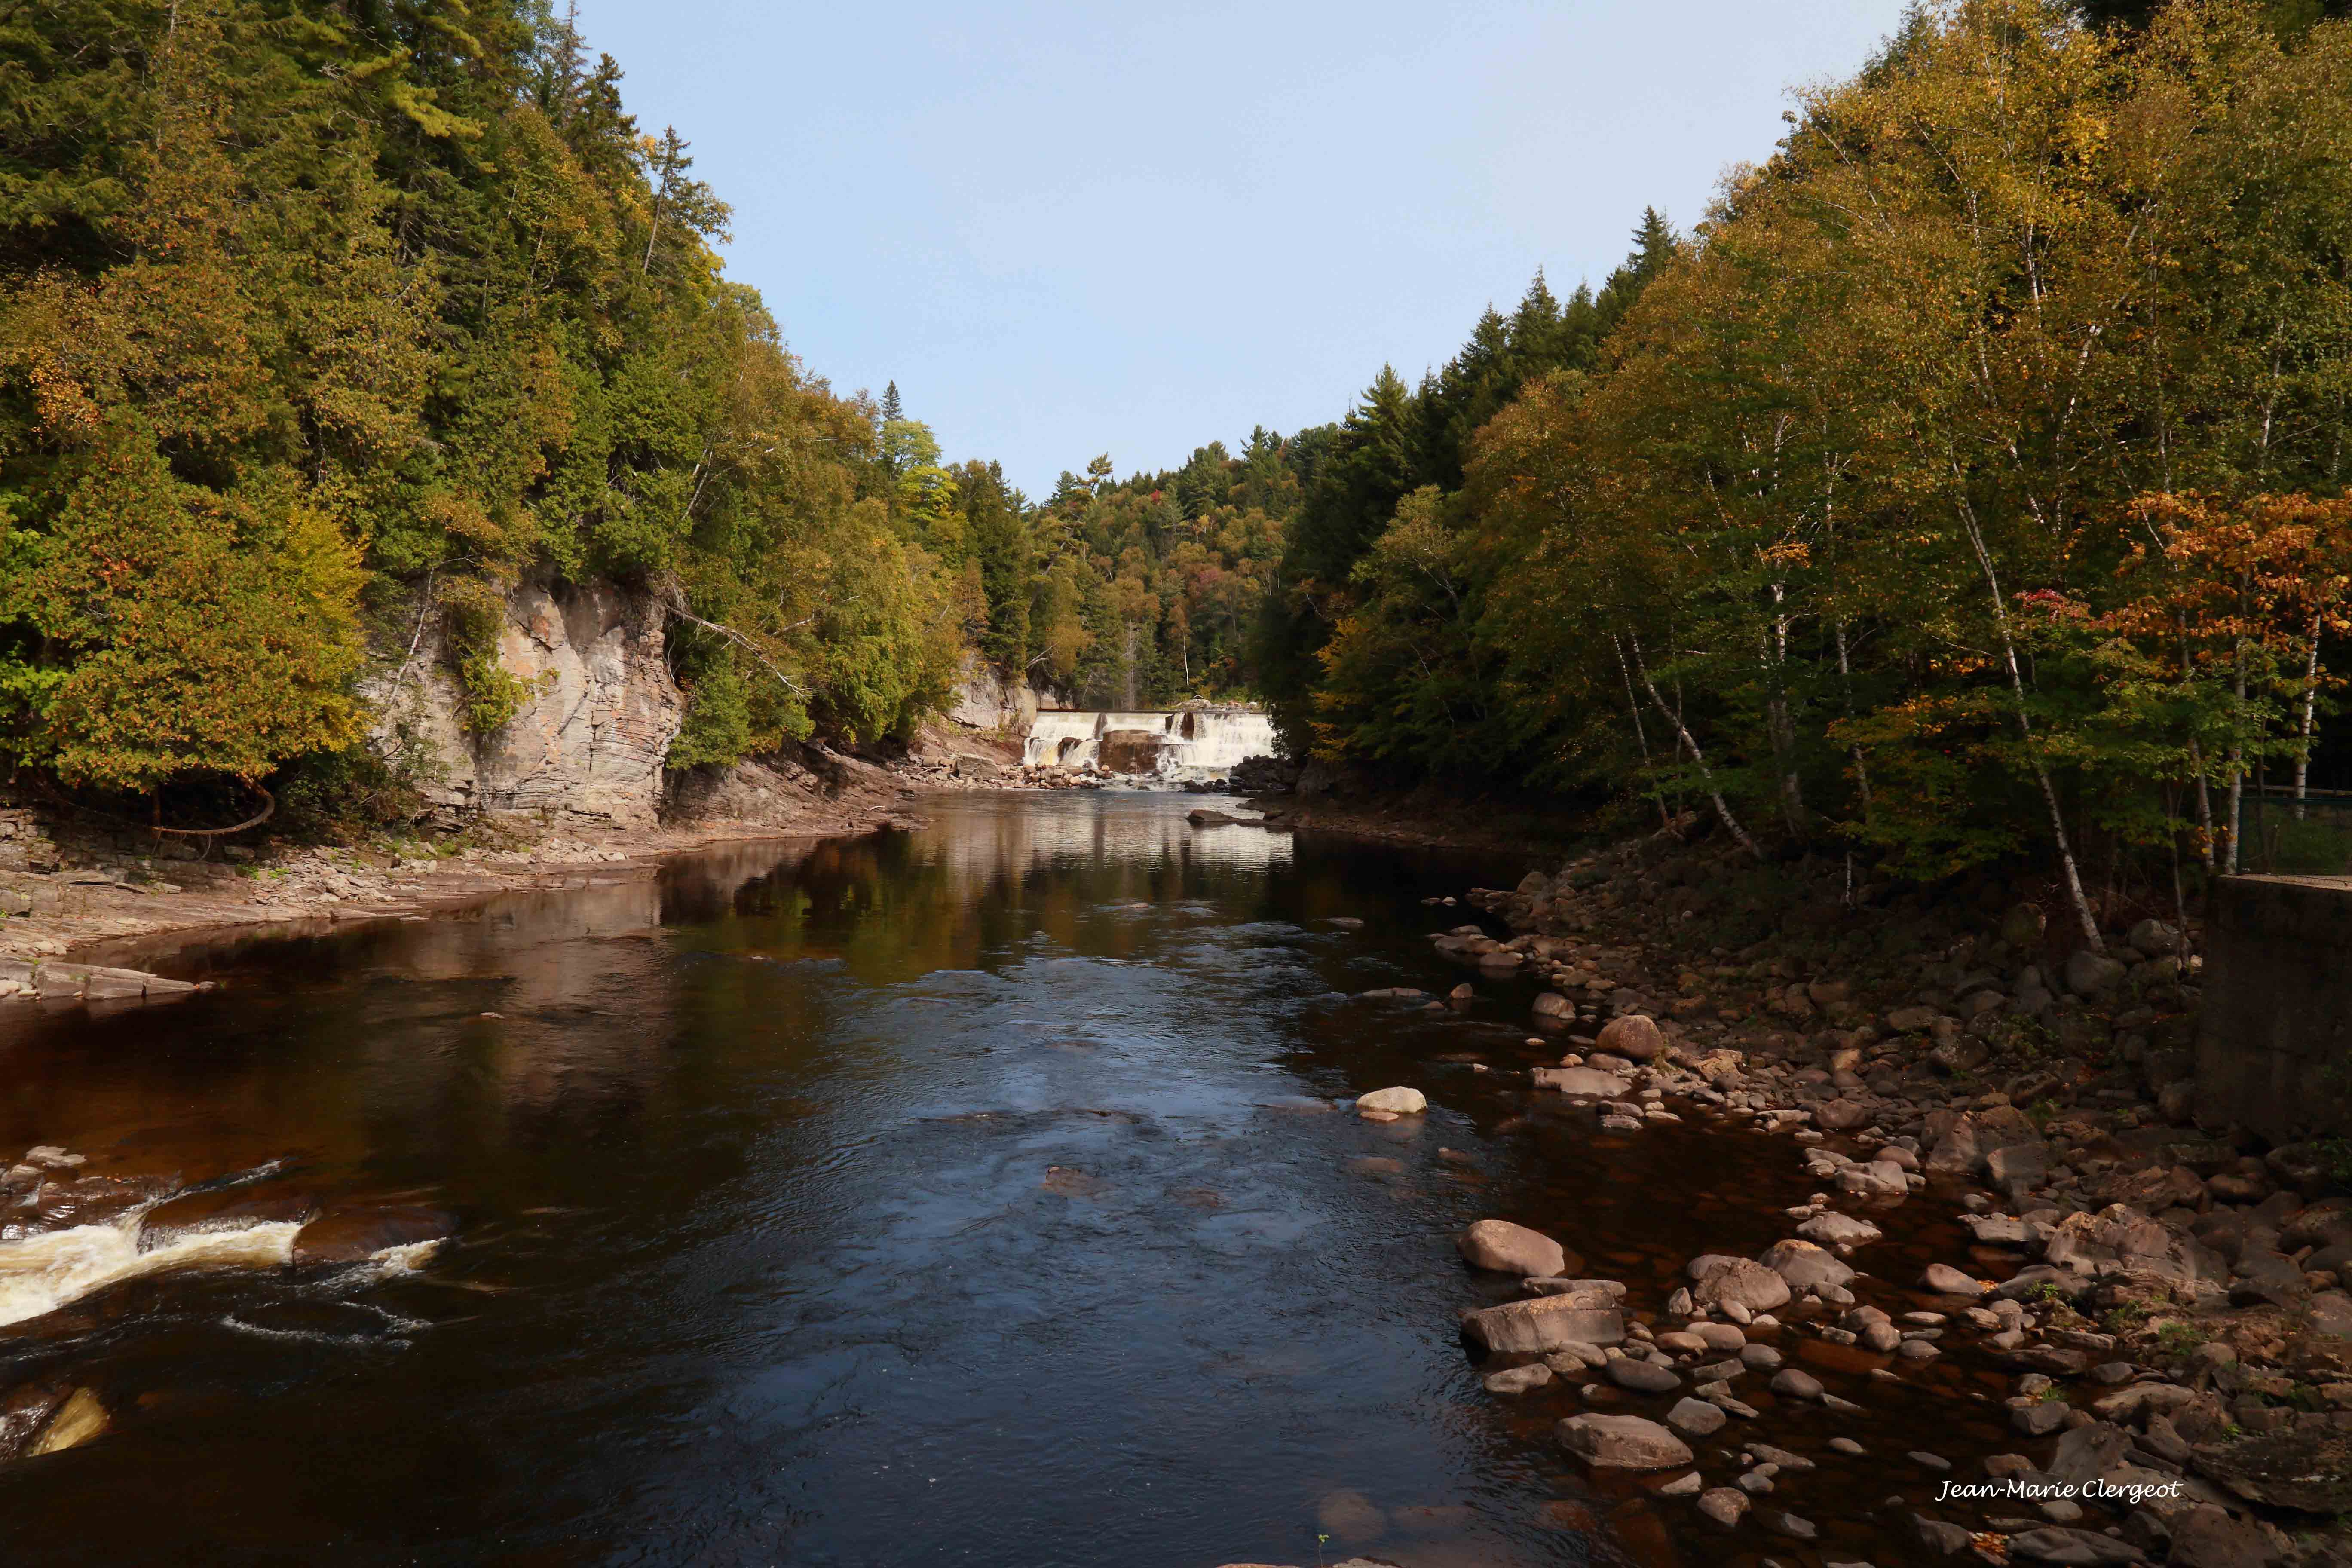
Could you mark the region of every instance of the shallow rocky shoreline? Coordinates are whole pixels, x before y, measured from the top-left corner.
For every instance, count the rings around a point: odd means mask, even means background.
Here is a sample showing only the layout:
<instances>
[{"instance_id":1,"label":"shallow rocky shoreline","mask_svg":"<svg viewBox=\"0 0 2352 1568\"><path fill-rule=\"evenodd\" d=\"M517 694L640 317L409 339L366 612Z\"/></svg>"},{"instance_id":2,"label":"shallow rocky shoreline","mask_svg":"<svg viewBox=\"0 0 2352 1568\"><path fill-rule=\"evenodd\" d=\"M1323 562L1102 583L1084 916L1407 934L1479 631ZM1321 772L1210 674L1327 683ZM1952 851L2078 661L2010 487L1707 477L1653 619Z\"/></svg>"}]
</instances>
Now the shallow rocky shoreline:
<instances>
[{"instance_id":1,"label":"shallow rocky shoreline","mask_svg":"<svg viewBox=\"0 0 2352 1568\"><path fill-rule=\"evenodd\" d=\"M1470 1226L1458 1246L1472 1269L1524 1276L1521 1300L1463 1310L1461 1329L1492 1396L1517 1400L1557 1384L1586 1408L1557 1422L1559 1444L1591 1470L1633 1476L1747 1548L1805 1550L1828 1513L1867 1516L1920 1560L2242 1567L2352 1563L2352 1194L2323 1144L2263 1150L2235 1130L2196 1127L2189 1043L2200 998L2192 936L2153 918L2060 958L2038 905L1937 907L1881 885L1843 894L1844 920L1790 919L1790 935L1728 951L1705 942L1728 859L1656 841L1625 846L1460 899L1510 928L1507 940L1470 923L1433 936L1436 950L1489 980L1538 977L1528 1045L1568 1044L1558 1066L1529 1068L1528 1094L1591 1102L1612 1134L1684 1120L1784 1139L1820 1190L1787 1214L1789 1236L1754 1258L1702 1254L1664 1300L1641 1300L1620 1280L1580 1278L1572 1243L1497 1217ZM1919 1509L1900 1496L1780 1502L1815 1465L1784 1419L1800 1407L1860 1411L1793 1362L1804 1358L1904 1398L1902 1370L1957 1352L2008 1376L2009 1449L1885 1458L1952 1479L1949 1506ZM1912 1279L1869 1275L1874 1214L1908 1202L1950 1205L1976 1245ZM1402 1086L1357 1102L1370 1120L1417 1113L1420 1091ZM1444 1000L1391 988L1370 999L1443 1010L1475 996L1467 982Z\"/></svg>"}]
</instances>

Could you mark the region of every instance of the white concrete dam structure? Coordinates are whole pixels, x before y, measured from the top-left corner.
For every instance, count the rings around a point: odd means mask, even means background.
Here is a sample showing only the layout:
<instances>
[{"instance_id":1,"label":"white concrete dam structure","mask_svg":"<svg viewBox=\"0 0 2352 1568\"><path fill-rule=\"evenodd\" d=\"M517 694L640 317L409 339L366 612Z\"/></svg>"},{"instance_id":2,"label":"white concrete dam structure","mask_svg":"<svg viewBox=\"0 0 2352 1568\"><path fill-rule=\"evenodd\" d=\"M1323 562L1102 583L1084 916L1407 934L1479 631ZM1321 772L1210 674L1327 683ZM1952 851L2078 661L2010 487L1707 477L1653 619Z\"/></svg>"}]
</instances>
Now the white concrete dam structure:
<instances>
[{"instance_id":1,"label":"white concrete dam structure","mask_svg":"<svg viewBox=\"0 0 2352 1568\"><path fill-rule=\"evenodd\" d=\"M1261 712L1188 710L1172 711L1039 711L1025 742L1024 760L1028 765L1093 766L1109 773L1173 784L1220 780L1246 757L1276 754L1276 739L1270 720Z\"/></svg>"}]
</instances>

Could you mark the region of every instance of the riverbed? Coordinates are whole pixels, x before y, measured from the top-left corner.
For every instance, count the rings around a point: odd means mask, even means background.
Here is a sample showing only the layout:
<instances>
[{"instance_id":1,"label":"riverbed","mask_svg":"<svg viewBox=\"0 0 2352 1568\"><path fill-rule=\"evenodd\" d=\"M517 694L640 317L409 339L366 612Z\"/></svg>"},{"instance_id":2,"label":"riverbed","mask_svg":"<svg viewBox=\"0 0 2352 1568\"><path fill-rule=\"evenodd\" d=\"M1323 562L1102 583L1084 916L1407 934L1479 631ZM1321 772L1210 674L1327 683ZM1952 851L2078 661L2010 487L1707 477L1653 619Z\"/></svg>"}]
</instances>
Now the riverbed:
<instances>
[{"instance_id":1,"label":"riverbed","mask_svg":"<svg viewBox=\"0 0 2352 1568\"><path fill-rule=\"evenodd\" d=\"M112 1427L85 1446L0 1468L0 1561L1133 1565L1313 1563L1361 1554L1417 1568L1597 1562L1906 1560L1868 1514L1884 1496L1932 1497L1937 1479L1904 1453L1996 1444L2001 1378L1946 1361L1886 1388L1817 1367L1865 1410L1780 1412L1753 1436L1820 1456L1773 1500L1820 1522L1818 1543L1710 1536L1679 1501L1581 1471L1549 1434L1581 1401L1563 1385L1509 1401L1484 1392L1455 1314L1514 1292L1459 1263L1453 1237L1488 1215L1543 1227L1654 1313L1694 1254L1767 1247L1809 1187L1788 1141L1686 1121L1621 1135L1527 1092L1528 982L1479 981L1475 1001L1433 1009L1360 994L1461 980L1425 939L1471 916L1423 900L1517 877L1520 863L1185 822L1201 796L1056 792L930 797L922 831L705 852L614 885L502 897L457 916L182 949L156 964L219 989L168 1006L0 1011L0 1153L47 1143L85 1156L83 1171L187 1183L253 1172L245 1191L336 1215L446 1215L448 1240L378 1264L229 1261L122 1278L0 1331L0 1384L64 1379L100 1397ZM1966 1250L1950 1226L1918 1205L1861 1264L1894 1279ZM1334 1105L1390 1083L1423 1088L1430 1114L1374 1126ZM1861 1438L1867 1459L1821 1450L1832 1432Z\"/></svg>"}]
</instances>

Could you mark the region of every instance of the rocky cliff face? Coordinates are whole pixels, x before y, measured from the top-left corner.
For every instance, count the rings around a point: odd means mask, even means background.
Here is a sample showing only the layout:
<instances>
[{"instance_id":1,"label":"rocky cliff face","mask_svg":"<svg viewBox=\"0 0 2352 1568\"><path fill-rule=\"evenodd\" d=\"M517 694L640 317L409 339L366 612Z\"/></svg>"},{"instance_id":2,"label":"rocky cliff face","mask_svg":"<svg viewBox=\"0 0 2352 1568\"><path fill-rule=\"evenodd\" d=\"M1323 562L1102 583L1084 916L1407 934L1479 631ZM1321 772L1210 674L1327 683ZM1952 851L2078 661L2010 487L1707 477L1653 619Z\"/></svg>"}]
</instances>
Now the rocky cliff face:
<instances>
[{"instance_id":1,"label":"rocky cliff face","mask_svg":"<svg viewBox=\"0 0 2352 1568\"><path fill-rule=\"evenodd\" d=\"M381 671L368 692L378 715L374 736L378 748L414 767L425 797L439 808L548 814L562 821L651 826L662 807L664 759L683 719L684 701L665 663L663 616L649 597L603 582L576 585L530 582L510 593L499 646L505 669L531 685L534 693L512 721L491 735L469 734L463 724L464 699L450 675L436 626L429 616L413 651Z\"/></svg>"},{"instance_id":2,"label":"rocky cliff face","mask_svg":"<svg viewBox=\"0 0 2352 1568\"><path fill-rule=\"evenodd\" d=\"M1027 685L1006 680L992 668L978 657L967 657L947 718L957 725L983 731L1025 735L1041 708L1041 694Z\"/></svg>"}]
</instances>

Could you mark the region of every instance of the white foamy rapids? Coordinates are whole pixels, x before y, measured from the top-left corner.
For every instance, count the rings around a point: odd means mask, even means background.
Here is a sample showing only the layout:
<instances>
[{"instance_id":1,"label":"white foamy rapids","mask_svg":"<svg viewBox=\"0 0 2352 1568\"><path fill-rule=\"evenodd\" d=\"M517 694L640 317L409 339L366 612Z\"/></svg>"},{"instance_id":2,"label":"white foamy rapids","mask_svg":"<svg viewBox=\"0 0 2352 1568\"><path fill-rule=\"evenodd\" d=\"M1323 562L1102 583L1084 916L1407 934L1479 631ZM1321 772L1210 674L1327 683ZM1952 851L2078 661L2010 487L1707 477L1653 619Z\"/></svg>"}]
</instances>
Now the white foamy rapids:
<instances>
[{"instance_id":1,"label":"white foamy rapids","mask_svg":"<svg viewBox=\"0 0 2352 1568\"><path fill-rule=\"evenodd\" d=\"M1224 778L1235 765L1251 757L1275 754L1276 740L1270 719L1257 712L1192 711L1040 711L1024 743L1024 763L1077 768L1100 763L1102 738L1118 731L1156 739L1149 776L1167 783L1205 782Z\"/></svg>"},{"instance_id":2,"label":"white foamy rapids","mask_svg":"<svg viewBox=\"0 0 2352 1568\"><path fill-rule=\"evenodd\" d=\"M190 1234L142 1253L138 1247L143 1214L134 1213L115 1223L68 1227L0 1246L0 1327L36 1318L121 1280L178 1268L234 1266L271 1267L289 1262L299 1222L268 1221L237 1228Z\"/></svg>"}]
</instances>

